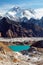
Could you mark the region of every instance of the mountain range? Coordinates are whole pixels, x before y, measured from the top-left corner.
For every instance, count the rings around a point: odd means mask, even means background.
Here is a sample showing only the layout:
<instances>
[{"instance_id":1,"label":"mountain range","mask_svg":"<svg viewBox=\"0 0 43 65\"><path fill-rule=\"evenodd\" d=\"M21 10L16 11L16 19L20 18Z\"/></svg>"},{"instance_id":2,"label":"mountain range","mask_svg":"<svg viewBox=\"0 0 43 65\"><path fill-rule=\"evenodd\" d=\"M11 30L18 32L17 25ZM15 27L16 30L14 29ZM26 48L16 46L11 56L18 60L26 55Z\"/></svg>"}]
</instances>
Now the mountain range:
<instances>
[{"instance_id":1,"label":"mountain range","mask_svg":"<svg viewBox=\"0 0 43 65\"><path fill-rule=\"evenodd\" d=\"M14 7L12 8L5 13L5 16L9 17L9 18L17 21L23 18L24 17L26 17L28 20L32 18L37 20L38 18L40 20L43 16L43 9L42 8L38 9L23 9L19 7Z\"/></svg>"},{"instance_id":2,"label":"mountain range","mask_svg":"<svg viewBox=\"0 0 43 65\"><path fill-rule=\"evenodd\" d=\"M34 10L30 9L22 9L19 7L14 7L12 8L2 16L0 14L0 37L43 37L43 9L38 9Z\"/></svg>"}]
</instances>

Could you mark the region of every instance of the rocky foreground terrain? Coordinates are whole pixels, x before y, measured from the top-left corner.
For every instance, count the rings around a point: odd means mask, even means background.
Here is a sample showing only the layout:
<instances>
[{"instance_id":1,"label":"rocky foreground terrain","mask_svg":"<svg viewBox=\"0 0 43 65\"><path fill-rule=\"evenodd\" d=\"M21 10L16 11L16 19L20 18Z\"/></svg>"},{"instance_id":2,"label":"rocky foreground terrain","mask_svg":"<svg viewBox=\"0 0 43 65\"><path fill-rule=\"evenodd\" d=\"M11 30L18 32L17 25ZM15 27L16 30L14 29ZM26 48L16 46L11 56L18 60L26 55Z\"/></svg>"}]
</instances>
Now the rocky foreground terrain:
<instances>
[{"instance_id":1,"label":"rocky foreground terrain","mask_svg":"<svg viewBox=\"0 0 43 65\"><path fill-rule=\"evenodd\" d=\"M29 51L25 51L25 53L23 54L24 51L20 52L15 52L8 48L8 46L0 42L0 65L43 65L43 51L40 51L39 52L40 48L39 49L38 51L37 49L36 47L32 47L34 48ZM41 48L42 50L43 50L43 48ZM27 54L26 55L26 53L27 53Z\"/></svg>"}]
</instances>

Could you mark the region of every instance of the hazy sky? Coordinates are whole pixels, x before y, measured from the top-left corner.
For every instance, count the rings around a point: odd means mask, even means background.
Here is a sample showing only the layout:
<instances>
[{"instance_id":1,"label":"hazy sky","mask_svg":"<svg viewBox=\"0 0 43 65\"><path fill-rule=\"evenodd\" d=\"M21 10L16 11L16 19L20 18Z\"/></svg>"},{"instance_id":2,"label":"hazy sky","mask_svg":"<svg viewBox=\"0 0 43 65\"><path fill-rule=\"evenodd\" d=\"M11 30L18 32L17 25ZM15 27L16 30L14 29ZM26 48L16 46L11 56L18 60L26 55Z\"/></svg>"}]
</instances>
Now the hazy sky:
<instances>
[{"instance_id":1,"label":"hazy sky","mask_svg":"<svg viewBox=\"0 0 43 65\"><path fill-rule=\"evenodd\" d=\"M43 8L43 0L0 0L0 12L4 12L8 10L15 5L15 6L19 6L20 7L29 9L30 8L34 9L39 8Z\"/></svg>"}]
</instances>

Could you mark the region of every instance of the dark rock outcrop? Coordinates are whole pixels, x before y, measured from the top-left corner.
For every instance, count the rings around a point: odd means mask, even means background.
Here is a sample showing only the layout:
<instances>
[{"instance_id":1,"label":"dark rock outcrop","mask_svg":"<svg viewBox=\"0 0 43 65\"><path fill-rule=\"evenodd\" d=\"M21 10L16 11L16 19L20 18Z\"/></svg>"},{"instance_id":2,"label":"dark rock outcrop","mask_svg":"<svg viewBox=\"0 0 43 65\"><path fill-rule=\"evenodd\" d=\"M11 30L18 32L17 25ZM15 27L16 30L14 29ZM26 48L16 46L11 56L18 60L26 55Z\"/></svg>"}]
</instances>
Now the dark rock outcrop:
<instances>
[{"instance_id":1,"label":"dark rock outcrop","mask_svg":"<svg viewBox=\"0 0 43 65\"><path fill-rule=\"evenodd\" d=\"M9 38L14 37L43 37L43 28L33 23L34 22L28 22L30 21L26 22L21 21L23 22L17 22L13 21L6 17L5 17L1 19L0 20L0 34L1 32L0 37L2 36L3 37L11 37Z\"/></svg>"},{"instance_id":2,"label":"dark rock outcrop","mask_svg":"<svg viewBox=\"0 0 43 65\"><path fill-rule=\"evenodd\" d=\"M33 46L39 48L43 48L43 41L39 41L35 43L31 46Z\"/></svg>"}]
</instances>

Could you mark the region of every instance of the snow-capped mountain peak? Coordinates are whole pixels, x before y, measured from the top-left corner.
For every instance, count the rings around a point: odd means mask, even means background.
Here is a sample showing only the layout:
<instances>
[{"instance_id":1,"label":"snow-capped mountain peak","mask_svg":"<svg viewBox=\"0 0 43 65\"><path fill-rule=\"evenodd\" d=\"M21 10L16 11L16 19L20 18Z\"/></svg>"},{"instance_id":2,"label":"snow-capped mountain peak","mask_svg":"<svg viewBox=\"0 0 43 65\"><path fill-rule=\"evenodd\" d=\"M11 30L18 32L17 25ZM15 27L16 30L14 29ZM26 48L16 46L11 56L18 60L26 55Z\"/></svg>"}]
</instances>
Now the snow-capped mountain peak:
<instances>
[{"instance_id":1,"label":"snow-capped mountain peak","mask_svg":"<svg viewBox=\"0 0 43 65\"><path fill-rule=\"evenodd\" d=\"M23 13L23 17L27 17L28 19L33 18L34 18L34 14L29 10L24 10Z\"/></svg>"},{"instance_id":2,"label":"snow-capped mountain peak","mask_svg":"<svg viewBox=\"0 0 43 65\"><path fill-rule=\"evenodd\" d=\"M14 7L12 8L8 11L6 15L9 17L13 17L13 19L17 19L21 18L26 17L27 19L34 18L34 13L32 9L27 10L29 9L22 9L19 7Z\"/></svg>"},{"instance_id":3,"label":"snow-capped mountain peak","mask_svg":"<svg viewBox=\"0 0 43 65\"><path fill-rule=\"evenodd\" d=\"M21 12L21 8L17 7L14 7L10 9L7 13L7 14L12 15L15 17L15 16L19 16Z\"/></svg>"},{"instance_id":4,"label":"snow-capped mountain peak","mask_svg":"<svg viewBox=\"0 0 43 65\"><path fill-rule=\"evenodd\" d=\"M41 9L37 9L33 10L37 13L35 13L35 18L37 19L41 19L43 16L43 8L39 8Z\"/></svg>"},{"instance_id":5,"label":"snow-capped mountain peak","mask_svg":"<svg viewBox=\"0 0 43 65\"><path fill-rule=\"evenodd\" d=\"M11 19L16 21L20 21L20 19L26 17L28 20L32 18L37 19L41 19L43 16L43 8L39 9L33 9L35 10L31 9L23 9L19 7L14 7L10 9L5 15Z\"/></svg>"},{"instance_id":6,"label":"snow-capped mountain peak","mask_svg":"<svg viewBox=\"0 0 43 65\"><path fill-rule=\"evenodd\" d=\"M6 14L6 16L13 20L18 21L19 21L21 16L21 12L22 10L18 7L14 7L10 9Z\"/></svg>"}]
</instances>

